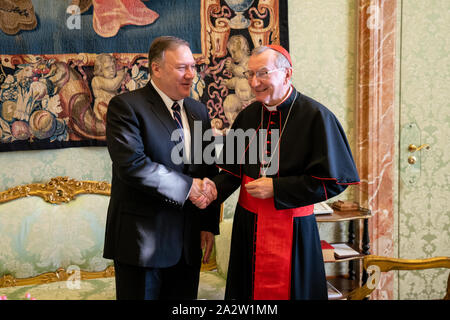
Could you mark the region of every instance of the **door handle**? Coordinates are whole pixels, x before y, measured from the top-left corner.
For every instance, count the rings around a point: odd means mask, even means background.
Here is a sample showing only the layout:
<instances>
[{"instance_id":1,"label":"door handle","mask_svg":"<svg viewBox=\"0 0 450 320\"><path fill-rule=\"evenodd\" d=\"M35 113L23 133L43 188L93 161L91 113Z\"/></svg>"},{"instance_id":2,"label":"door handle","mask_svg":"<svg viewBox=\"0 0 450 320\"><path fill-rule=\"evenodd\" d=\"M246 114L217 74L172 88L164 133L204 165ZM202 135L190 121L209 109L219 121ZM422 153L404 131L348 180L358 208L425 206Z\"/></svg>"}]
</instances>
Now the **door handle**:
<instances>
[{"instance_id":1,"label":"door handle","mask_svg":"<svg viewBox=\"0 0 450 320\"><path fill-rule=\"evenodd\" d=\"M430 149L430 146L427 144L422 144L421 146L417 147L416 145L412 144L411 143L408 147L409 152L413 153L414 152L418 151L424 148L428 150Z\"/></svg>"},{"instance_id":2,"label":"door handle","mask_svg":"<svg viewBox=\"0 0 450 320\"><path fill-rule=\"evenodd\" d=\"M399 168L401 180L408 186L413 186L420 179L422 163L422 153L420 150L425 149L430 149L430 144L422 144L421 130L415 121L403 125L400 130L400 163Z\"/></svg>"}]
</instances>

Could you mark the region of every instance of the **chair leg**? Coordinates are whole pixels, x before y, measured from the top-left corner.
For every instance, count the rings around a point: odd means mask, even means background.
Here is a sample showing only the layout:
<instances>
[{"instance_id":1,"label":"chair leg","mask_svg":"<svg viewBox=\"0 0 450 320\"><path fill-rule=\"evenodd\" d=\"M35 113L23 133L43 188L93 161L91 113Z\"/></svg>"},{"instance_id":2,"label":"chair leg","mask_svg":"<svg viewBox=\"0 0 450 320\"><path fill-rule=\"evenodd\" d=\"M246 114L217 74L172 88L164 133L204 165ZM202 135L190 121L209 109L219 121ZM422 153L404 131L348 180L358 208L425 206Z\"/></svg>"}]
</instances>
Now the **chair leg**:
<instances>
[{"instance_id":1,"label":"chair leg","mask_svg":"<svg viewBox=\"0 0 450 320\"><path fill-rule=\"evenodd\" d=\"M450 272L449 275L447 283L447 292L444 298L444 300L450 300Z\"/></svg>"}]
</instances>

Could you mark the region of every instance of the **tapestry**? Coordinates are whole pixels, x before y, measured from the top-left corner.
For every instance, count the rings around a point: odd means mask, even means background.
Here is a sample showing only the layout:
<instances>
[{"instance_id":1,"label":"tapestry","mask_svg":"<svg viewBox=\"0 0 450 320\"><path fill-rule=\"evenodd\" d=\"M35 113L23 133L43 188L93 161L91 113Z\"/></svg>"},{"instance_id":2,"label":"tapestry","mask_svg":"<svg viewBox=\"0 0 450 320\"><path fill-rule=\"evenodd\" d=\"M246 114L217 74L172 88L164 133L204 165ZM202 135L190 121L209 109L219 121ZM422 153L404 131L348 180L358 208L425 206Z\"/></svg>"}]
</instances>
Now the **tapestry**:
<instances>
[{"instance_id":1,"label":"tapestry","mask_svg":"<svg viewBox=\"0 0 450 320\"><path fill-rule=\"evenodd\" d=\"M288 49L287 0L8 0L0 0L0 121L0 151L44 149L84 146L105 146L105 118L109 101L115 95L143 87L149 82L147 52L153 39L162 35L176 36L189 41L196 60L197 72L191 91L191 97L205 103L211 118L211 123L217 134L224 133L240 111L253 101L252 93L243 73L246 69L250 51L255 47L267 44L281 44Z\"/></svg>"}]
</instances>

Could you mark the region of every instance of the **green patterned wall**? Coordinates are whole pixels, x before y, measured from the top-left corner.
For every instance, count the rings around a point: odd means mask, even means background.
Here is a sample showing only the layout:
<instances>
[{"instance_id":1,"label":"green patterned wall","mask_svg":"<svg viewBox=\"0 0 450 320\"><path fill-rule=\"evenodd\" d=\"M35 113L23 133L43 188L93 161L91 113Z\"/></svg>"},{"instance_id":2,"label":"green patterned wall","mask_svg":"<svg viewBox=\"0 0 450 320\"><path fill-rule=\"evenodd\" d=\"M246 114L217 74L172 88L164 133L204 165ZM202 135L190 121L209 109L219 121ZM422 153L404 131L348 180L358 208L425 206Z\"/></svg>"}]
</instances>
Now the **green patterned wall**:
<instances>
[{"instance_id":1,"label":"green patterned wall","mask_svg":"<svg viewBox=\"0 0 450 320\"><path fill-rule=\"evenodd\" d=\"M411 123L418 127L416 134L406 129L400 130L399 170L398 193L399 208L398 217L398 250L400 258L415 259L442 256L450 256L450 213L448 202L450 195L450 167L449 163L450 155L448 145L450 134L450 46L449 32L450 28L450 0L404 0L399 2L400 15L399 30L400 45L399 64L399 128L405 128ZM400 271L398 277L398 299L440 299L445 295L446 283L449 274L448 269L423 271ZM411 180L412 169L405 158L410 155L406 149L410 143L419 144L427 143L431 146L431 150L423 150L414 154L421 163L416 172L418 176L416 180Z\"/></svg>"},{"instance_id":2,"label":"green patterned wall","mask_svg":"<svg viewBox=\"0 0 450 320\"><path fill-rule=\"evenodd\" d=\"M323 0L319 1L313 0L292 0L288 2L290 51L294 65L293 82L298 90L322 103L335 113L342 124L347 134L351 148L354 150L354 123L356 75L356 28L357 16L355 0Z\"/></svg>"},{"instance_id":3,"label":"green patterned wall","mask_svg":"<svg viewBox=\"0 0 450 320\"><path fill-rule=\"evenodd\" d=\"M355 155L355 120L356 56L356 31L357 13L355 0L328 0L320 1L308 0L296 1L292 0L288 2L290 51L294 64L293 83L299 91L322 103L334 113L341 123L347 135L351 149ZM350 187L346 192L335 199L351 199L354 190Z\"/></svg>"},{"instance_id":4,"label":"green patterned wall","mask_svg":"<svg viewBox=\"0 0 450 320\"><path fill-rule=\"evenodd\" d=\"M341 123L347 135L351 149L355 155L355 121L356 55L357 46L356 41L356 33L357 13L355 0L320 0L289 0L288 7L290 53L294 64L293 84L302 93L320 102L330 109L337 117ZM348 227L347 221L339 223L322 223L318 225L321 238L329 242L347 241ZM326 263L326 275L333 275L347 272L347 263L330 264ZM344 199L352 199L353 188L349 187L344 193L331 200Z\"/></svg>"}]
</instances>

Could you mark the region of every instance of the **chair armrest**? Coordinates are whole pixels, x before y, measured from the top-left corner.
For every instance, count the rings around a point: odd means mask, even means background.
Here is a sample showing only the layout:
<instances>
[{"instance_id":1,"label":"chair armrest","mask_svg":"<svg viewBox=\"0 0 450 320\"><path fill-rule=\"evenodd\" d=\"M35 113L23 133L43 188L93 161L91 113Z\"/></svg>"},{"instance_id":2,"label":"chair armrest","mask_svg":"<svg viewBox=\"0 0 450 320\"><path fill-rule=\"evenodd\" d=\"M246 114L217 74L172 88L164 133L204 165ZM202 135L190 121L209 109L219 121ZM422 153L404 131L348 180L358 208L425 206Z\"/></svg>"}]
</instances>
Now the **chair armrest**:
<instances>
[{"instance_id":1,"label":"chair armrest","mask_svg":"<svg viewBox=\"0 0 450 320\"><path fill-rule=\"evenodd\" d=\"M365 284L361 287L354 289L347 298L349 300L362 300L376 289L378 285L381 273L382 272L387 272L393 270L415 270L439 268L450 268L450 257L438 257L423 259L404 259L384 257L382 256L369 255L364 257L363 264L368 274L368 278ZM443 300L450 300L450 274L447 283L447 292Z\"/></svg>"}]
</instances>

